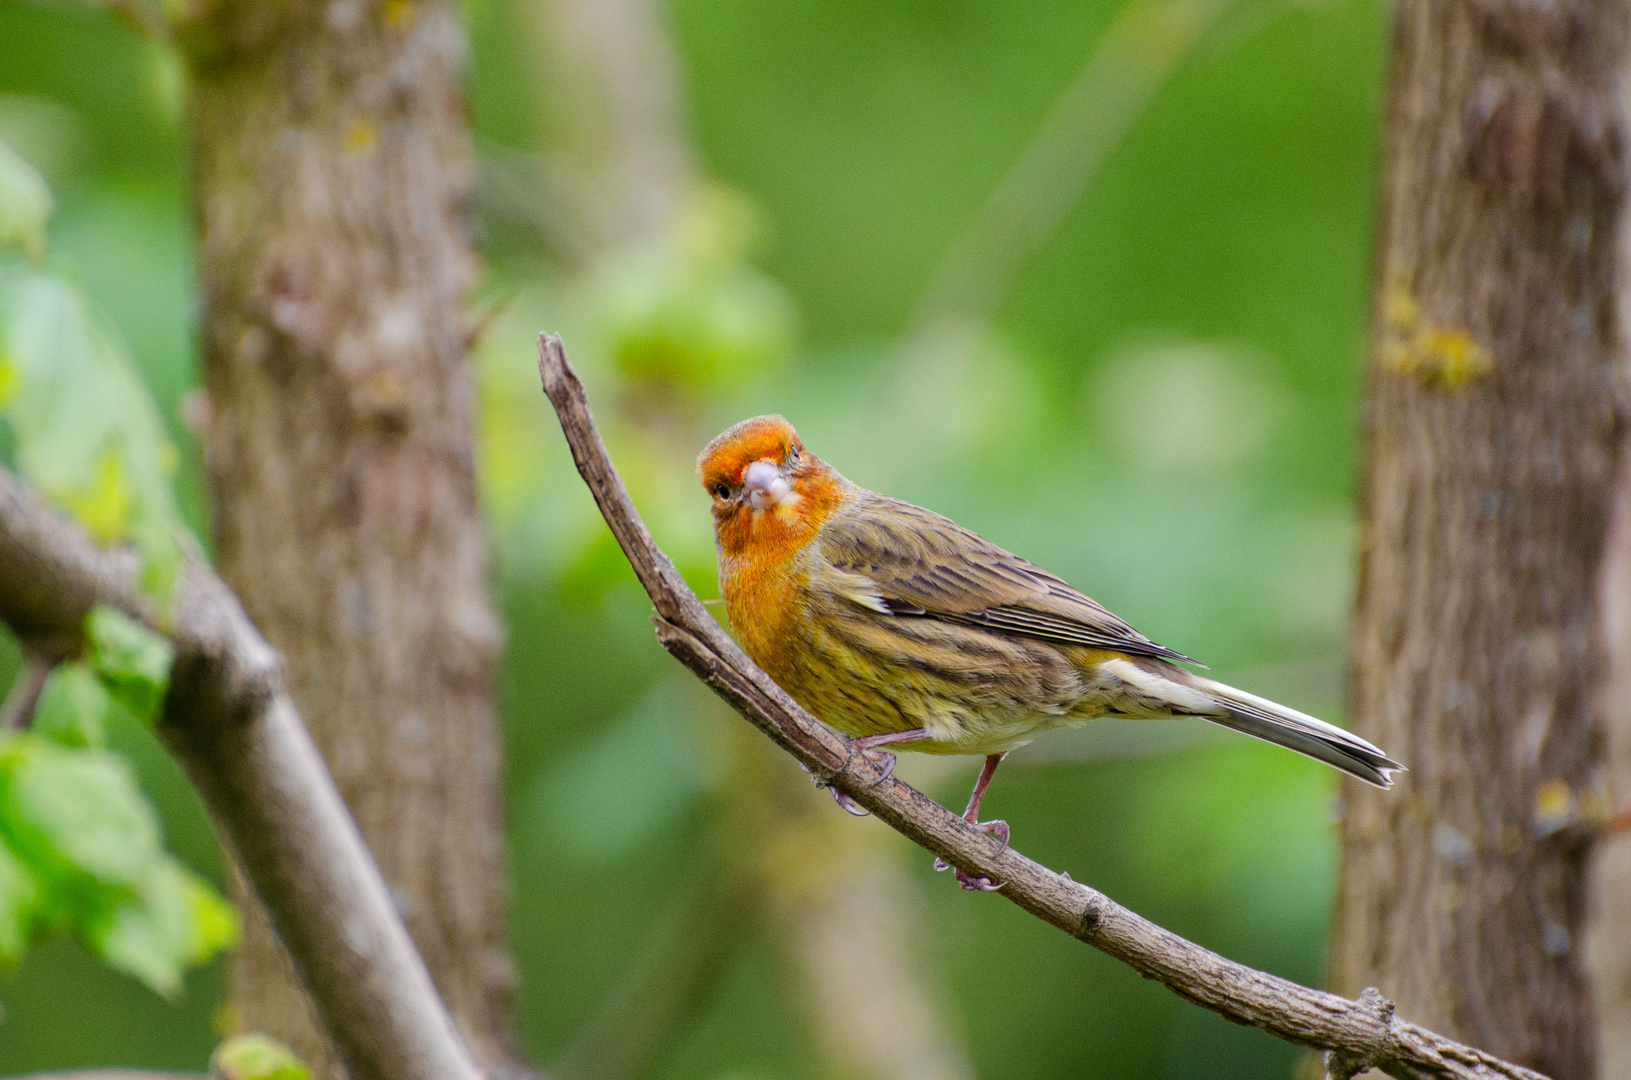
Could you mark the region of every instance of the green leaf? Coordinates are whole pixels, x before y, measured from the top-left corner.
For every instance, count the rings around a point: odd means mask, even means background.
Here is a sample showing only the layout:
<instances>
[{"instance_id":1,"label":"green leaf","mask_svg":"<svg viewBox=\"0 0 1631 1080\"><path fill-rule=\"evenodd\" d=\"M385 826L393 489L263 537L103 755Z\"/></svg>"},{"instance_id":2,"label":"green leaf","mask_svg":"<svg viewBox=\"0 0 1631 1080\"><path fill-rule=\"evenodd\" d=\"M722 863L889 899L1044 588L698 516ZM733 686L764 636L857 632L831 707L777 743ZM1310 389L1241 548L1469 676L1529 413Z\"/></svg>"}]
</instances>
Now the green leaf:
<instances>
[{"instance_id":1,"label":"green leaf","mask_svg":"<svg viewBox=\"0 0 1631 1080\"><path fill-rule=\"evenodd\" d=\"M132 975L163 996L173 997L180 991L183 968L201 963L238 939L237 913L207 885L170 856L163 856L133 894L122 897L85 927L82 936L87 946L111 966Z\"/></svg>"},{"instance_id":2,"label":"green leaf","mask_svg":"<svg viewBox=\"0 0 1631 1080\"><path fill-rule=\"evenodd\" d=\"M103 750L65 748L31 733L0 739L0 961L18 958L30 944L60 933L72 933L109 965L135 977L165 997L179 993L183 969L203 962L237 941L240 927L236 911L209 885L160 848L156 814L135 785L125 760ZM80 677L100 691L98 680L86 668Z\"/></svg>"},{"instance_id":3,"label":"green leaf","mask_svg":"<svg viewBox=\"0 0 1631 1080\"><path fill-rule=\"evenodd\" d=\"M57 666L49 677L36 710L30 730L36 735L64 746L100 749L105 745L106 727L115 706L108 690L86 662L70 661Z\"/></svg>"},{"instance_id":4,"label":"green leaf","mask_svg":"<svg viewBox=\"0 0 1631 1080\"><path fill-rule=\"evenodd\" d=\"M210 1064L212 1076L227 1080L309 1080L309 1068L289 1048L276 1040L260 1034L244 1034L232 1038L222 1043L212 1056Z\"/></svg>"},{"instance_id":5,"label":"green leaf","mask_svg":"<svg viewBox=\"0 0 1631 1080\"><path fill-rule=\"evenodd\" d=\"M181 882L188 911L188 934L182 954L183 962L188 965L198 965L206 962L218 952L235 947L240 940L241 923L236 909L210 885L177 863L177 867L184 876Z\"/></svg>"},{"instance_id":6,"label":"green leaf","mask_svg":"<svg viewBox=\"0 0 1631 1080\"><path fill-rule=\"evenodd\" d=\"M138 789L127 761L105 750L67 749L41 739L17 737L0 749L0 826L25 860L58 875L83 874L99 885L141 886L160 854L159 829L154 810Z\"/></svg>"},{"instance_id":7,"label":"green leaf","mask_svg":"<svg viewBox=\"0 0 1631 1080\"><path fill-rule=\"evenodd\" d=\"M143 583L153 594L167 597L179 570L182 555L174 534L179 525L168 478L176 457L153 403L118 335L92 312L81 290L55 269L0 263L0 353L14 385L5 409L15 433L21 470L31 481L78 516L102 542L130 538L143 556Z\"/></svg>"},{"instance_id":8,"label":"green leaf","mask_svg":"<svg viewBox=\"0 0 1631 1080\"><path fill-rule=\"evenodd\" d=\"M0 138L0 247L21 247L30 258L38 259L43 255L45 248L44 228L54 206L49 188L37 171Z\"/></svg>"},{"instance_id":9,"label":"green leaf","mask_svg":"<svg viewBox=\"0 0 1631 1080\"><path fill-rule=\"evenodd\" d=\"M181 940L185 932L185 909L174 891L156 890L158 895L150 897L127 897L116 903L106 915L83 929L82 940L89 949L111 967L134 977L162 996L174 999L182 987Z\"/></svg>"},{"instance_id":10,"label":"green leaf","mask_svg":"<svg viewBox=\"0 0 1631 1080\"><path fill-rule=\"evenodd\" d=\"M110 693L144 722L151 722L157 715L167 691L174 649L170 641L113 608L99 605L86 615L85 629L90 648L90 663Z\"/></svg>"},{"instance_id":11,"label":"green leaf","mask_svg":"<svg viewBox=\"0 0 1631 1080\"><path fill-rule=\"evenodd\" d=\"M35 921L42 897L42 890L34 874L4 842L0 842L0 964L13 966L20 962L31 941Z\"/></svg>"}]
</instances>

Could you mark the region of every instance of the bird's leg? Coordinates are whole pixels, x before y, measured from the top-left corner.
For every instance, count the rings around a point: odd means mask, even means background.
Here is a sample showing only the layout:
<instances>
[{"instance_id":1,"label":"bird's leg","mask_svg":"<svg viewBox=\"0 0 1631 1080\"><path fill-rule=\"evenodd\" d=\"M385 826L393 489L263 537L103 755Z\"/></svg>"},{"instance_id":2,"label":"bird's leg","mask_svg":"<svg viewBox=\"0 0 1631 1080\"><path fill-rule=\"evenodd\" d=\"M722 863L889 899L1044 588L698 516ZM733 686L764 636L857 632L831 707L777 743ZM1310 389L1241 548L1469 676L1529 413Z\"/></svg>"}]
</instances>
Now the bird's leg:
<instances>
[{"instance_id":1,"label":"bird's leg","mask_svg":"<svg viewBox=\"0 0 1631 1080\"><path fill-rule=\"evenodd\" d=\"M854 738L851 743L867 757L878 760L883 770L882 775L874 784L879 783L891 776L896 762L896 755L885 751L871 753L877 747L927 737L927 731L923 726L904 730Z\"/></svg>"},{"instance_id":2,"label":"bird's leg","mask_svg":"<svg viewBox=\"0 0 1631 1080\"><path fill-rule=\"evenodd\" d=\"M1009 829L1007 823L1000 819L983 822L978 821L978 812L991 779L997 767L1006 754L993 754L987 756L963 816L964 820L978 828L999 837L1006 847L1009 839Z\"/></svg>"},{"instance_id":3,"label":"bird's leg","mask_svg":"<svg viewBox=\"0 0 1631 1080\"><path fill-rule=\"evenodd\" d=\"M882 769L882 774L871 786L881 783L891 776L896 763L896 755L885 751L873 752L875 747L927 737L927 729L919 727L873 735L857 737L851 740L851 745L860 751L864 758L878 761ZM867 812L839 789L832 787L830 791L838 805L855 816L867 816Z\"/></svg>"},{"instance_id":4,"label":"bird's leg","mask_svg":"<svg viewBox=\"0 0 1631 1080\"><path fill-rule=\"evenodd\" d=\"M998 837L1006 848L1009 842L1011 832L1006 822L999 819L983 822L978 821L978 812L987 788L996 769L1005 754L993 754L987 756L962 818L977 829ZM966 890L993 891L1000 888L1000 884L993 884L989 878L970 874L958 868L955 874L960 885ZM937 857L935 861L936 872L952 868L950 864Z\"/></svg>"}]
</instances>

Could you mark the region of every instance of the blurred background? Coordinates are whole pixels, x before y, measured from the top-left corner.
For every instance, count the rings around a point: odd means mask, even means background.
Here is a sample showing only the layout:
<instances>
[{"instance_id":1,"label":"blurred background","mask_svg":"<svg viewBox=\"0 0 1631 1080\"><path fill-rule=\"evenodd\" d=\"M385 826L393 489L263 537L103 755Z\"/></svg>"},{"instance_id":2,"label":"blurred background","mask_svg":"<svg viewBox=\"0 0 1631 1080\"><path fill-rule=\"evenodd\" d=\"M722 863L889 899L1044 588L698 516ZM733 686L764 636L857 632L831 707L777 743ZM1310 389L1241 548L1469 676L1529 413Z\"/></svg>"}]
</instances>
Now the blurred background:
<instances>
[{"instance_id":1,"label":"blurred background","mask_svg":"<svg viewBox=\"0 0 1631 1080\"><path fill-rule=\"evenodd\" d=\"M730 422L765 411L785 413L808 446L857 482L938 510L1070 580L1156 639L1209 663L1216 677L1340 723L1354 547L1353 499L1386 14L1373 0L977 3L966 0L675 0L667 4L468 0L468 98L478 157L480 465L504 620L505 791L518 1035L529 1058L568 1076L1250 1077L1291 1074L1300 1051L1190 1005L997 899L965 892L877 822L852 819L693 682L653 641L646 602L580 485L535 378L534 334L561 331L648 522L702 596L716 596L709 505L692 474L696 450ZM1203 726L1105 723L1047 737L1008 760L987 803L1027 853L1211 949L1303 983L1320 983L1335 861L1336 774L1292 754ZM0 136L46 177L57 199L49 240L131 351L178 446L177 499L195 533L207 537L207 499L190 422L196 341L183 72L173 55L86 4L0 0ZM231 1022L221 961L193 973L173 1004L60 940L0 977L0 1071L120 1065L198 1071ZM170 850L219 883L220 857L200 805L150 734L132 722L110 733L159 807ZM978 761L902 758L899 775L960 807ZM836 969L859 959L877 975L856 986ZM15 642L0 642L0 682L17 670Z\"/></svg>"}]
</instances>

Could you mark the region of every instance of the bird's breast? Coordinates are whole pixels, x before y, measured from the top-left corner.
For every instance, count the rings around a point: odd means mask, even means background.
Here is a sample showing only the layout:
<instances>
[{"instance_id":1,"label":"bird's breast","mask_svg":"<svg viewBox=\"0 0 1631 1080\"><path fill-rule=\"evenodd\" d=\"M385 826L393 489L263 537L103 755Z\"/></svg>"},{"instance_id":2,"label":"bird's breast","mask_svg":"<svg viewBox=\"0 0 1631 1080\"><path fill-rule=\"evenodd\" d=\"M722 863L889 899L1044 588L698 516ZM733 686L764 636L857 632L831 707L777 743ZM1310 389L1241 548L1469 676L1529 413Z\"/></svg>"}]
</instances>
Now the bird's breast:
<instances>
[{"instance_id":1,"label":"bird's breast","mask_svg":"<svg viewBox=\"0 0 1631 1080\"><path fill-rule=\"evenodd\" d=\"M805 584L804 575L789 561L740 556L721 560L720 582L730 620L743 648L754 661L780 683L784 681L797 635L794 625L799 616Z\"/></svg>"}]
</instances>

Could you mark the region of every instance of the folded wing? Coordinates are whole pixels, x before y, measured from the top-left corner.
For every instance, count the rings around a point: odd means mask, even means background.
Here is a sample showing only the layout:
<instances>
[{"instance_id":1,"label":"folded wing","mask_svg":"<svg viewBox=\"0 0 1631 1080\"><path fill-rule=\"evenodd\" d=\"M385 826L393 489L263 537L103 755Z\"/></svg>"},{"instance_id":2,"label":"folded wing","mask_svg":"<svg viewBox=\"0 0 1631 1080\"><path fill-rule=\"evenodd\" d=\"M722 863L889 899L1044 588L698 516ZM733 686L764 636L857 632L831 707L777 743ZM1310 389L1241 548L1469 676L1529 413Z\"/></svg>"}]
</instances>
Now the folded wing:
<instances>
[{"instance_id":1,"label":"folded wing","mask_svg":"<svg viewBox=\"0 0 1631 1080\"><path fill-rule=\"evenodd\" d=\"M854 601L897 616L933 618L1051 642L1194 663L1183 654L1149 640L1124 621L1059 578L989 542L945 517L911 504L869 492L824 523L817 538L822 558L857 584Z\"/></svg>"}]
</instances>

